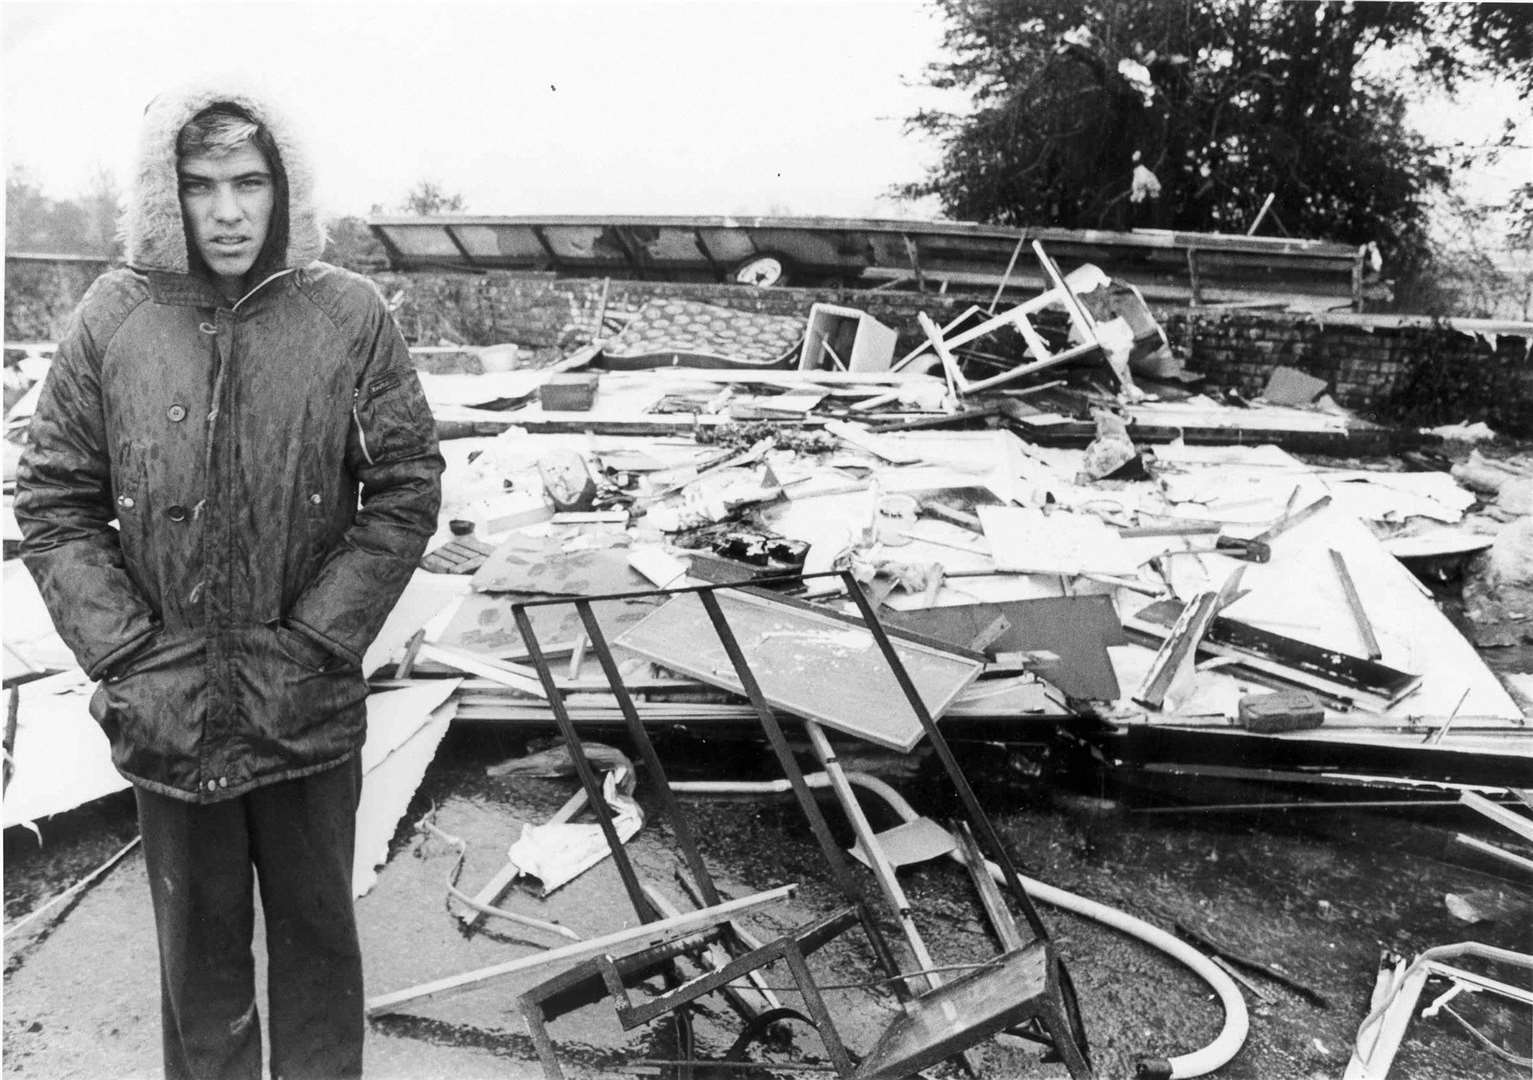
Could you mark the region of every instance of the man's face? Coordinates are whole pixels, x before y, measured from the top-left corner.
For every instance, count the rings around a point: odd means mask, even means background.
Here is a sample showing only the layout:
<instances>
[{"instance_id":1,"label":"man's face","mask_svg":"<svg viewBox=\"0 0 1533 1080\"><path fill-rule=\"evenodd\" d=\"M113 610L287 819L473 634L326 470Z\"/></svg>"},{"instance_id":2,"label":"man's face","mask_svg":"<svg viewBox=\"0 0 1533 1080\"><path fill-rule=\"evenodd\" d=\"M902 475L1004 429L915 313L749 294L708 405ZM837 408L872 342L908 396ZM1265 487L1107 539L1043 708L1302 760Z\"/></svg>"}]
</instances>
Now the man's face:
<instances>
[{"instance_id":1,"label":"man's face","mask_svg":"<svg viewBox=\"0 0 1533 1080\"><path fill-rule=\"evenodd\" d=\"M182 158L178 166L180 198L185 227L225 296L235 300L245 291L246 277L264 247L275 203L275 190L271 169L262 153L248 143L226 155L216 157L196 155Z\"/></svg>"}]
</instances>

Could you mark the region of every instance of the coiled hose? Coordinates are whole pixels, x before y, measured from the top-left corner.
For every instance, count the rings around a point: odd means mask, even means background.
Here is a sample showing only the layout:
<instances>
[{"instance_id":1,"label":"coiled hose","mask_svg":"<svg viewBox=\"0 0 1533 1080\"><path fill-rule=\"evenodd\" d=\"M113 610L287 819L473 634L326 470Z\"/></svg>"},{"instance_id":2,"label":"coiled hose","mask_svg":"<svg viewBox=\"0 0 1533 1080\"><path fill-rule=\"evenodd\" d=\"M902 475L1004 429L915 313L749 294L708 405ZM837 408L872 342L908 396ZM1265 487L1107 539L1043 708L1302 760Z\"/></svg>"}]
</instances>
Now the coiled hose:
<instances>
[{"instance_id":1,"label":"coiled hose","mask_svg":"<svg viewBox=\"0 0 1533 1080\"><path fill-rule=\"evenodd\" d=\"M1249 1017L1244 998L1231 978L1207 957L1173 935L1123 911L1021 875L1023 886L1032 898L1103 924L1137 939L1175 959L1204 980L1219 996L1226 1018L1222 1029L1214 1040L1197 1051L1169 1058L1144 1058L1138 1062L1136 1076L1141 1080L1174 1080L1205 1075L1225 1065L1242 1047L1249 1031ZM669 784L674 792L693 795L785 793L791 791L791 784L786 779L762 781L674 781ZM920 816L898 791L877 777L850 771L844 774L854 784L880 797L903 822L914 821ZM823 771L804 776L810 787L830 787L830 779ZM1006 882L998 865L986 860L987 871L1002 886ZM962 861L955 850L949 857Z\"/></svg>"}]
</instances>

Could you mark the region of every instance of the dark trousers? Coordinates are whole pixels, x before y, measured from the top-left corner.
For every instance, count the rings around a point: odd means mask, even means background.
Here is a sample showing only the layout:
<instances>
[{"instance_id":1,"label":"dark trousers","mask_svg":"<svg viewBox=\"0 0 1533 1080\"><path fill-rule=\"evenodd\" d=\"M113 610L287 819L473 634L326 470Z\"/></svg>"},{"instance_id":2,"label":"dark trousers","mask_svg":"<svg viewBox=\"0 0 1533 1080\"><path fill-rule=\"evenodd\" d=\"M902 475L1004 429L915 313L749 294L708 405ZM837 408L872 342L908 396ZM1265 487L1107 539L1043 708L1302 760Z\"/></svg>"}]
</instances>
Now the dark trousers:
<instances>
[{"instance_id":1,"label":"dark trousers","mask_svg":"<svg viewBox=\"0 0 1533 1080\"><path fill-rule=\"evenodd\" d=\"M262 1041L252 949L255 885L259 885L267 939L271 1077L283 1080L333 1080L361 1075L364 1016L361 959L351 887L356 810L362 784L360 758L314 775L270 785L226 802L198 805L135 789L159 944L165 1072L168 1080L260 1080Z\"/></svg>"}]
</instances>

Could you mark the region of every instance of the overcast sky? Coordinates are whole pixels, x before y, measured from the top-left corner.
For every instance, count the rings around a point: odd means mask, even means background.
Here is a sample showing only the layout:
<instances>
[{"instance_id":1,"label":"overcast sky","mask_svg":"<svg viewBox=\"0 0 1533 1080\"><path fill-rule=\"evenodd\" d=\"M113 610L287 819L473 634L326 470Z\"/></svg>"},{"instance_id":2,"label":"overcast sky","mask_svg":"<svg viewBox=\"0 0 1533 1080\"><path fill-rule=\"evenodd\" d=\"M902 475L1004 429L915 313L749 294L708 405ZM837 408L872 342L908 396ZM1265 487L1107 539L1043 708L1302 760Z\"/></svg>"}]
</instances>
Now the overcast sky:
<instances>
[{"instance_id":1,"label":"overcast sky","mask_svg":"<svg viewBox=\"0 0 1533 1080\"><path fill-rule=\"evenodd\" d=\"M375 202L393 210L418 179L431 178L465 196L469 210L484 213L761 213L905 216L885 194L892 184L919 178L935 151L901 132L901 120L932 94L918 87L922 66L937 57L942 25L914 0L774 0L770 3L704 0L383 4L370 2L34 3L3 0L4 151L7 163L21 163L51 195L75 195L102 164L127 181L139 112L155 93L187 78L234 73L275 85L300 111L314 143L323 205L334 212L366 213Z\"/></svg>"},{"instance_id":2,"label":"overcast sky","mask_svg":"<svg viewBox=\"0 0 1533 1080\"><path fill-rule=\"evenodd\" d=\"M341 0L49 3L0 0L0 67L3 71L3 154L56 198L81 194L102 166L127 183L139 113L154 93L190 78L230 74L261 79L291 101L311 132L323 208L332 213L367 213L375 203L392 212L416 181L432 178L480 213L716 213L931 217L935 204L903 205L887 197L891 185L920 178L937 148L902 132L902 120L921 105L944 103L920 85L923 66L939 56L942 25L920 0L541 0L392 4ZM1437 102L1419 111L1432 140L1491 137L1515 100L1503 92L1456 104ZM1533 155L1525 154L1465 180L1491 194L1533 171Z\"/></svg>"}]
</instances>

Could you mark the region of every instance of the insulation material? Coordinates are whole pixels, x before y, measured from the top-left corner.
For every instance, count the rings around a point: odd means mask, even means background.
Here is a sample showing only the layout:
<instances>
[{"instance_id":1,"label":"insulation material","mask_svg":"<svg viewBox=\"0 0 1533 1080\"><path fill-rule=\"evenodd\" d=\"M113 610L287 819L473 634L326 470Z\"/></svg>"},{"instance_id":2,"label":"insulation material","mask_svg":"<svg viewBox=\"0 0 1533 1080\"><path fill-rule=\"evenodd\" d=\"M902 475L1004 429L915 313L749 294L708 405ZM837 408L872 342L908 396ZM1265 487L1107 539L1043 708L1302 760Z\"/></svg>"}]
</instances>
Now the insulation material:
<instances>
[{"instance_id":1,"label":"insulation material","mask_svg":"<svg viewBox=\"0 0 1533 1080\"><path fill-rule=\"evenodd\" d=\"M387 860L389 842L426 772L458 706L450 699L461 679L440 679L421 685L373 694L367 699L367 736L361 751L363 782L357 813L353 881L353 897L364 896L377 880L377 868Z\"/></svg>"},{"instance_id":2,"label":"insulation material","mask_svg":"<svg viewBox=\"0 0 1533 1080\"><path fill-rule=\"evenodd\" d=\"M544 825L524 824L519 838L509 849L508 858L523 874L535 877L542 883L542 897L548 895L609 856L611 852L602 828L595 824L560 823ZM614 812L612 823L620 840L625 844L642 828L644 818L642 810L631 796L632 774L625 768L606 773L603 782L603 797Z\"/></svg>"},{"instance_id":3,"label":"insulation material","mask_svg":"<svg viewBox=\"0 0 1533 1080\"><path fill-rule=\"evenodd\" d=\"M23 684L19 688L18 720L13 755L16 769L4 794L3 811L4 827L28 823L71 809L131 786L112 765L109 741L89 712L89 702L95 686L78 667L59 674Z\"/></svg>"},{"instance_id":4,"label":"insulation material","mask_svg":"<svg viewBox=\"0 0 1533 1080\"><path fill-rule=\"evenodd\" d=\"M805 327L801 317L758 314L682 299L658 299L647 302L625 329L602 347L603 361L612 368L623 369L681 364L704 367L777 367L797 353Z\"/></svg>"}]
</instances>

